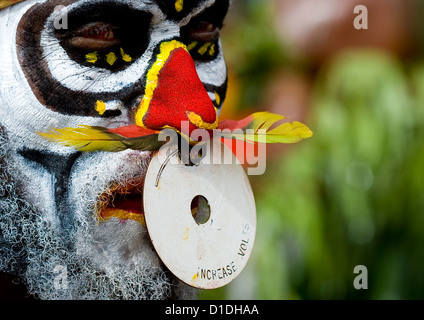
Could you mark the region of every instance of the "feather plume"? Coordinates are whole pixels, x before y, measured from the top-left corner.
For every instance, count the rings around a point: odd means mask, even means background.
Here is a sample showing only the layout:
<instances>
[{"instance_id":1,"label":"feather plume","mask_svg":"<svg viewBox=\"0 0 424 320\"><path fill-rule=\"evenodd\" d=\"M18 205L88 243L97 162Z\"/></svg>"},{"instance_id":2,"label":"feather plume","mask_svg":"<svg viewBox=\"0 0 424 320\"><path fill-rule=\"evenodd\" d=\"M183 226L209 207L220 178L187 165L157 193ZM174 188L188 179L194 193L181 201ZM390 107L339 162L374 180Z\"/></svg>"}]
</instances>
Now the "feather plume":
<instances>
[{"instance_id":1,"label":"feather plume","mask_svg":"<svg viewBox=\"0 0 424 320\"><path fill-rule=\"evenodd\" d=\"M312 136L313 134L311 130L305 125L297 121L284 123L279 125L272 129L270 129L273 125L286 118L283 116L267 112L259 112L251 115L240 121L225 120L219 123L218 128L219 129L223 130L220 136L227 139L234 139L254 143L295 143Z\"/></svg>"},{"instance_id":2,"label":"feather plume","mask_svg":"<svg viewBox=\"0 0 424 320\"><path fill-rule=\"evenodd\" d=\"M125 126L114 129L109 129L102 127L81 125L76 128L53 129L47 132L39 134L46 139L60 144L64 146L72 147L83 152L103 151L116 152L128 149L151 151L157 150L166 142L158 140L159 131L145 128L135 125ZM295 143L312 136L312 131L305 125L297 121L284 123L272 128L271 127L286 117L267 112L259 112L251 115L240 121L226 120L219 122L215 137L220 137L225 139L238 140L244 141L250 143Z\"/></svg>"},{"instance_id":3,"label":"feather plume","mask_svg":"<svg viewBox=\"0 0 424 320\"><path fill-rule=\"evenodd\" d=\"M116 152L128 149L143 150L158 150L163 145L164 141L158 141L158 131L143 128L136 126L121 127L116 129L109 129L102 127L81 125L75 128L52 129L45 133L37 133L46 139L60 144L64 146L71 147L83 152L103 151Z\"/></svg>"}]
</instances>

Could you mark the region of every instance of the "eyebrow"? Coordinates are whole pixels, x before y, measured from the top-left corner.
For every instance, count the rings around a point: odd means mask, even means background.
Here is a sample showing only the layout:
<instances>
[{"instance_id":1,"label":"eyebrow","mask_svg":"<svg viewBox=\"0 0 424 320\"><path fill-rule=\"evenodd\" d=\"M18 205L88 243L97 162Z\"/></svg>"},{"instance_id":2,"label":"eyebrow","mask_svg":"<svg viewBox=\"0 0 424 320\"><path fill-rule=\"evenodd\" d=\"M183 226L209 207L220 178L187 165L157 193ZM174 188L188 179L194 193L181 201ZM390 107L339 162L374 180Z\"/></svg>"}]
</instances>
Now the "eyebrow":
<instances>
[{"instance_id":1,"label":"eyebrow","mask_svg":"<svg viewBox=\"0 0 424 320\"><path fill-rule=\"evenodd\" d=\"M21 2L26 0L0 0L0 10L15 4Z\"/></svg>"}]
</instances>

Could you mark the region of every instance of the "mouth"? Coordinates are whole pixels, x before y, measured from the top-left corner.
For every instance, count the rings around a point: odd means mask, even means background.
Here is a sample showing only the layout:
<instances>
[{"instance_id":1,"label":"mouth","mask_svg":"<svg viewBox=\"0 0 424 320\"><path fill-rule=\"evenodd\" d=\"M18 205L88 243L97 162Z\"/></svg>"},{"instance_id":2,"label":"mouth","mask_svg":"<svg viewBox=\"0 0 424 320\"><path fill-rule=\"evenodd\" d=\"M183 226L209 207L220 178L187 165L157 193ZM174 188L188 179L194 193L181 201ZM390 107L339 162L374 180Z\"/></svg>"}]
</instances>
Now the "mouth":
<instances>
[{"instance_id":1,"label":"mouth","mask_svg":"<svg viewBox=\"0 0 424 320\"><path fill-rule=\"evenodd\" d=\"M100 222L109 220L113 218L116 218L123 223L128 220L133 220L139 222L146 229L143 206L143 196L144 176L141 180L140 178L130 180L123 183L112 184L105 192L100 195L96 208L98 219Z\"/></svg>"}]
</instances>

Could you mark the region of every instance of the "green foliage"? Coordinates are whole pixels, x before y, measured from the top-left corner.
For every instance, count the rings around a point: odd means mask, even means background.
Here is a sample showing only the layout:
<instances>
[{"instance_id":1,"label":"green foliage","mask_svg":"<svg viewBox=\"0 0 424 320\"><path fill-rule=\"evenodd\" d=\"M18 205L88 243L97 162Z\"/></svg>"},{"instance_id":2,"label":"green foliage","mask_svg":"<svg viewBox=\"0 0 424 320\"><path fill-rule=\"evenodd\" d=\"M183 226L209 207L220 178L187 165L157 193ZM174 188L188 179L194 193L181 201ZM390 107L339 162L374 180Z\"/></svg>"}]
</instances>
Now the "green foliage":
<instances>
[{"instance_id":1,"label":"green foliage","mask_svg":"<svg viewBox=\"0 0 424 320\"><path fill-rule=\"evenodd\" d=\"M314 132L314 137L295 146L281 158L268 163L266 175L251 180L257 200L258 223L256 243L249 267L236 281L221 292L223 298L244 298L243 288L252 288L251 298L263 299L424 299L424 178L424 66L416 66L408 73L396 58L374 51L352 51L340 55L321 71L315 83L309 118L306 123ZM359 264L368 268L368 290L357 290L353 287L354 269ZM254 285L245 286L253 278Z\"/></svg>"},{"instance_id":2,"label":"green foliage","mask_svg":"<svg viewBox=\"0 0 424 320\"><path fill-rule=\"evenodd\" d=\"M236 76L240 82L243 93L237 106L240 110L257 105L263 98L264 88L269 84L270 73L279 68L286 62L284 51L279 41L271 18L273 6L271 2L238 0L233 2L233 7L223 32L223 44L225 49L226 59L232 68L231 70Z\"/></svg>"},{"instance_id":3,"label":"green foliage","mask_svg":"<svg viewBox=\"0 0 424 320\"><path fill-rule=\"evenodd\" d=\"M315 133L312 138L293 146L280 157L268 156L266 173L262 176L250 178L255 195L258 215L256 242L251 259L246 268L236 280L224 288L204 292L201 297L210 299L424 299L424 65L413 61L402 61L398 58L381 52L366 50L357 50L339 54L322 67L314 81L308 119L303 122ZM243 97L239 104L245 107L257 106L263 99L264 90L273 73L287 63L283 48L279 44L272 25L272 2L255 0L245 1L241 7L241 1L234 1L236 17L229 27L231 31L223 34L226 57L240 82ZM356 275L352 272L358 264L368 268L368 290L356 290L352 284Z\"/></svg>"},{"instance_id":4,"label":"green foliage","mask_svg":"<svg viewBox=\"0 0 424 320\"><path fill-rule=\"evenodd\" d=\"M310 118L307 122L314 132L314 137L293 150L283 161L268 167L267 188L259 190L258 205L259 222L266 220L259 228L257 245L260 252L253 261L257 267L258 298L265 298L344 299L423 298L424 287L423 258L424 235L422 231L424 202L424 147L422 105L424 101L423 70L418 70L414 76L416 95L411 94L411 84L398 61L381 53L356 51L340 55L320 76L316 83ZM353 288L354 266L364 264L369 271L369 290L359 290ZM270 283L269 275L260 271L263 265L282 267L283 281Z\"/></svg>"}]
</instances>

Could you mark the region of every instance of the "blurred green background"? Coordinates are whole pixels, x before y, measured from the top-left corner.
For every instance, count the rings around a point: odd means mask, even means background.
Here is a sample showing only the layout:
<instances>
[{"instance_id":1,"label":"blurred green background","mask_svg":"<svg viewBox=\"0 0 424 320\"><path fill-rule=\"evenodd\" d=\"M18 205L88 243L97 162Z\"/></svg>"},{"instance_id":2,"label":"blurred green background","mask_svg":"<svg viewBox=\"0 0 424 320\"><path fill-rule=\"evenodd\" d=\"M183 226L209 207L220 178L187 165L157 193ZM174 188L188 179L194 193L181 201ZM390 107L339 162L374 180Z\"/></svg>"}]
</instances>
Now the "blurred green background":
<instances>
[{"instance_id":1,"label":"blurred green background","mask_svg":"<svg viewBox=\"0 0 424 320\"><path fill-rule=\"evenodd\" d=\"M367 30L355 30L353 23L356 16L352 10L361 1L317 0L234 0L223 33L223 44L229 68L229 91L222 118L237 118L261 109L275 112L306 123L315 133L312 138L295 145L269 147L267 155L267 170L263 176L249 176L256 199L258 223L255 246L250 261L239 277L226 287L202 292L203 299L424 299L424 62L422 58L423 27L416 21L424 6L421 0L396 0L382 4L380 0L367 0L369 25ZM365 265L368 271L368 290L356 290L353 285L356 265Z\"/></svg>"}]
</instances>

